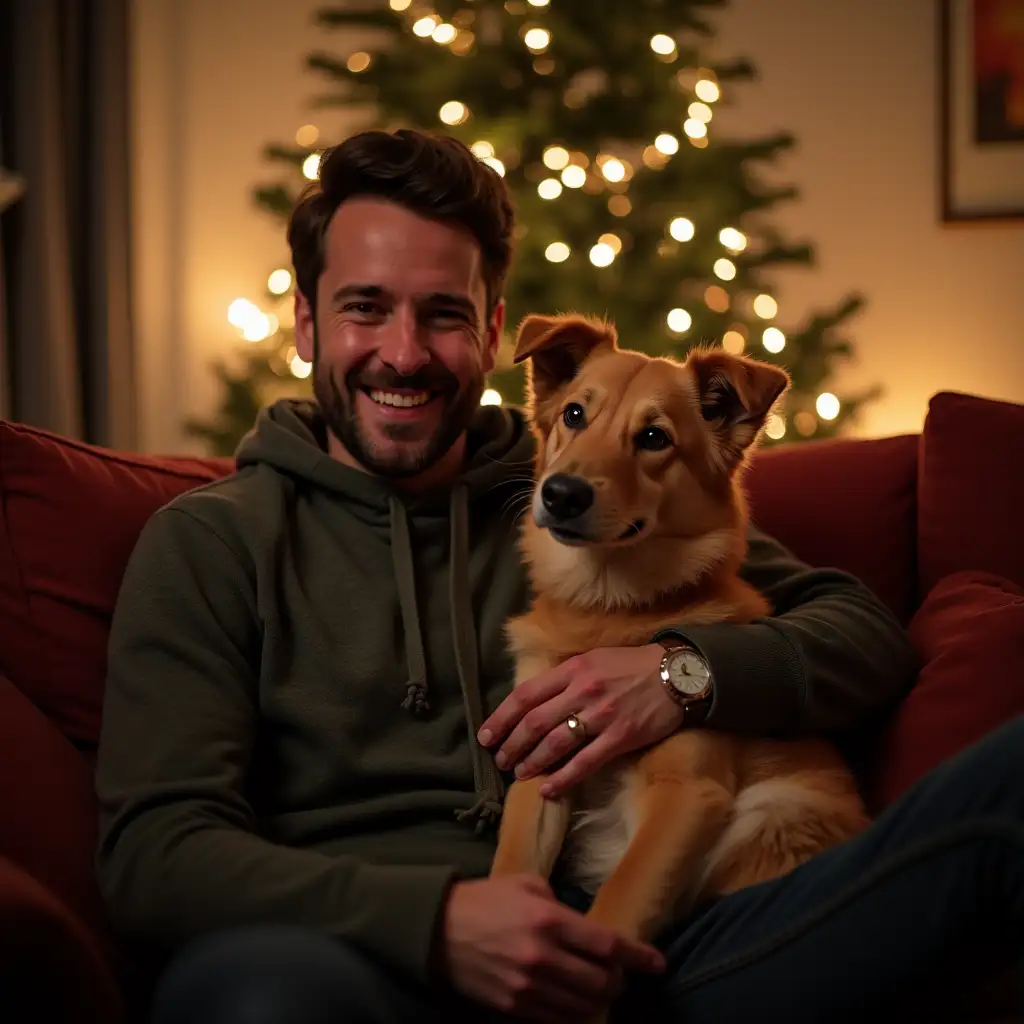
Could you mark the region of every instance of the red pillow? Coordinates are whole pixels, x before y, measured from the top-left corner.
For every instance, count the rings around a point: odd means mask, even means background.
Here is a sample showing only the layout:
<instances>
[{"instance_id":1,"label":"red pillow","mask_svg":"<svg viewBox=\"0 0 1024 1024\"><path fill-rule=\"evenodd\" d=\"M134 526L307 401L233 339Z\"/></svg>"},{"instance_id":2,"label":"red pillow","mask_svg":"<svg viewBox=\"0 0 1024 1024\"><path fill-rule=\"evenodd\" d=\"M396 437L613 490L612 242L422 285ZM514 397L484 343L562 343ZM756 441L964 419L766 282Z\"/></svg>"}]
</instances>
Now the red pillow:
<instances>
[{"instance_id":1,"label":"red pillow","mask_svg":"<svg viewBox=\"0 0 1024 1024\"><path fill-rule=\"evenodd\" d=\"M906 624L916 604L915 536L918 440L915 434L885 438L814 441L758 451L745 477L755 524L809 564L839 568L857 576Z\"/></svg>"},{"instance_id":2,"label":"red pillow","mask_svg":"<svg viewBox=\"0 0 1024 1024\"><path fill-rule=\"evenodd\" d=\"M1024 586L1024 544L1020 544L1020 526L1024 513L1024 478L1018 470L1024 460L1024 405L947 392L933 396L922 432L919 492L919 568L923 594L944 577L957 571L976 570L991 572Z\"/></svg>"},{"instance_id":3,"label":"red pillow","mask_svg":"<svg viewBox=\"0 0 1024 1024\"><path fill-rule=\"evenodd\" d=\"M945 578L929 594L909 625L909 634L923 665L916 685L898 709L883 734L873 788L876 807L888 805L934 767L1024 711L1024 589L995 575L978 572L961 572Z\"/></svg>"},{"instance_id":4,"label":"red pillow","mask_svg":"<svg viewBox=\"0 0 1024 1024\"><path fill-rule=\"evenodd\" d=\"M99 732L109 624L124 568L144 523L156 510L182 492L232 472L234 463L227 459L164 458L115 452L65 439L37 429L0 420L0 670L75 743L87 749L95 745Z\"/></svg>"}]
</instances>

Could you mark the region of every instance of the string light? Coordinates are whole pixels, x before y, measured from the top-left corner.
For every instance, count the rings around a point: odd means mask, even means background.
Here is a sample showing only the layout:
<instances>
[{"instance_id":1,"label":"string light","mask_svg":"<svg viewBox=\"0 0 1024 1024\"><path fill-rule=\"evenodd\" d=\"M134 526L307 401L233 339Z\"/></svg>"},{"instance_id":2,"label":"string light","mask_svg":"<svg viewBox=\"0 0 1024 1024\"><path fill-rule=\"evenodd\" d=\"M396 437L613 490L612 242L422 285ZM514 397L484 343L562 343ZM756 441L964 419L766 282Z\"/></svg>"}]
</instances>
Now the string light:
<instances>
[{"instance_id":1,"label":"string light","mask_svg":"<svg viewBox=\"0 0 1024 1024\"><path fill-rule=\"evenodd\" d=\"M692 317L687 311L681 308L674 308L667 314L666 321L668 326L673 332L682 333L689 329L692 324Z\"/></svg>"},{"instance_id":2,"label":"string light","mask_svg":"<svg viewBox=\"0 0 1024 1024\"><path fill-rule=\"evenodd\" d=\"M669 56L674 54L677 48L674 40L670 36L660 33L653 36L650 41L651 49L660 56Z\"/></svg>"},{"instance_id":3,"label":"string light","mask_svg":"<svg viewBox=\"0 0 1024 1024\"><path fill-rule=\"evenodd\" d=\"M568 259L571 250L567 244L563 242L553 242L546 247L545 256L550 262L560 263Z\"/></svg>"},{"instance_id":4,"label":"string light","mask_svg":"<svg viewBox=\"0 0 1024 1024\"><path fill-rule=\"evenodd\" d=\"M550 34L546 29L540 28L530 28L524 35L523 39L525 44L530 51L534 53L539 53L544 51L550 43Z\"/></svg>"},{"instance_id":5,"label":"string light","mask_svg":"<svg viewBox=\"0 0 1024 1024\"><path fill-rule=\"evenodd\" d=\"M609 198L608 203L609 210L615 217L623 217L628 215L632 209L631 201L624 195L618 194Z\"/></svg>"},{"instance_id":6,"label":"string light","mask_svg":"<svg viewBox=\"0 0 1024 1024\"><path fill-rule=\"evenodd\" d=\"M546 148L543 153L542 159L545 166L552 170L560 171L569 164L570 154L563 146L554 145Z\"/></svg>"},{"instance_id":7,"label":"string light","mask_svg":"<svg viewBox=\"0 0 1024 1024\"><path fill-rule=\"evenodd\" d=\"M813 414L805 410L796 413L793 419L794 425L799 433L803 436L808 437L814 434L817 428L817 421Z\"/></svg>"},{"instance_id":8,"label":"string light","mask_svg":"<svg viewBox=\"0 0 1024 1024\"><path fill-rule=\"evenodd\" d=\"M242 298L237 298L229 306L227 315L229 323L239 329L244 339L250 342L260 342L278 331L279 321L274 315L265 313L249 300Z\"/></svg>"},{"instance_id":9,"label":"string light","mask_svg":"<svg viewBox=\"0 0 1024 1024\"><path fill-rule=\"evenodd\" d=\"M707 103L715 102L720 97L720 91L716 83L708 79L701 79L695 84L694 91L698 98Z\"/></svg>"},{"instance_id":10,"label":"string light","mask_svg":"<svg viewBox=\"0 0 1024 1024\"><path fill-rule=\"evenodd\" d=\"M418 19L413 23L412 28L413 33L418 36L424 38L430 37L434 31L438 23L437 19L433 16L429 15Z\"/></svg>"},{"instance_id":11,"label":"string light","mask_svg":"<svg viewBox=\"0 0 1024 1024\"><path fill-rule=\"evenodd\" d=\"M702 102L692 102L688 108L688 114L690 118L706 124L711 121L713 114L712 109Z\"/></svg>"},{"instance_id":12,"label":"string light","mask_svg":"<svg viewBox=\"0 0 1024 1024\"><path fill-rule=\"evenodd\" d=\"M493 145L489 142L480 140L473 143L470 148L474 155L483 160L494 157L495 153Z\"/></svg>"},{"instance_id":13,"label":"string light","mask_svg":"<svg viewBox=\"0 0 1024 1024\"><path fill-rule=\"evenodd\" d=\"M452 125L457 125L462 123L469 118L469 111L465 104L456 100L452 100L443 104L439 111L439 117L445 124Z\"/></svg>"},{"instance_id":14,"label":"string light","mask_svg":"<svg viewBox=\"0 0 1024 1024\"><path fill-rule=\"evenodd\" d=\"M727 330L723 336L722 341L722 346L725 351L734 355L739 355L744 351L745 345L745 340L742 334L735 330Z\"/></svg>"},{"instance_id":15,"label":"string light","mask_svg":"<svg viewBox=\"0 0 1024 1024\"><path fill-rule=\"evenodd\" d=\"M816 410L821 418L829 421L834 419L838 416L840 409L840 403L837 397L833 393L826 392L819 395L816 401Z\"/></svg>"},{"instance_id":16,"label":"string light","mask_svg":"<svg viewBox=\"0 0 1024 1024\"><path fill-rule=\"evenodd\" d=\"M784 417L774 412L769 415L766 423L765 432L768 437L774 440L778 440L785 436L786 430L786 425Z\"/></svg>"},{"instance_id":17,"label":"string light","mask_svg":"<svg viewBox=\"0 0 1024 1024\"><path fill-rule=\"evenodd\" d=\"M668 133L663 133L658 135L654 142L655 148L662 154L666 156L671 156L678 152L679 146L679 142L676 137Z\"/></svg>"},{"instance_id":18,"label":"string light","mask_svg":"<svg viewBox=\"0 0 1024 1024\"><path fill-rule=\"evenodd\" d=\"M622 241L616 234L608 232L601 235L598 240L599 243L609 246L613 251L615 255L620 254L622 247Z\"/></svg>"},{"instance_id":19,"label":"string light","mask_svg":"<svg viewBox=\"0 0 1024 1024\"><path fill-rule=\"evenodd\" d=\"M548 5L549 0L528 0L529 4L536 7L543 7Z\"/></svg>"},{"instance_id":20,"label":"string light","mask_svg":"<svg viewBox=\"0 0 1024 1024\"><path fill-rule=\"evenodd\" d=\"M484 391L480 399L479 405L484 406L490 405L499 406L502 404L502 396L497 390L488 388Z\"/></svg>"},{"instance_id":21,"label":"string light","mask_svg":"<svg viewBox=\"0 0 1024 1024\"><path fill-rule=\"evenodd\" d=\"M407 10L411 4L411 0L389 0L390 8L398 12Z\"/></svg>"},{"instance_id":22,"label":"string light","mask_svg":"<svg viewBox=\"0 0 1024 1024\"><path fill-rule=\"evenodd\" d=\"M492 156L484 159L482 162L486 164L496 171L500 176L504 177L505 173L505 167L502 161L497 158Z\"/></svg>"},{"instance_id":23,"label":"string light","mask_svg":"<svg viewBox=\"0 0 1024 1024\"><path fill-rule=\"evenodd\" d=\"M615 258L616 253L612 247L606 243L602 242L598 242L590 249L589 258L592 264L597 267L601 268L609 266Z\"/></svg>"},{"instance_id":24,"label":"string light","mask_svg":"<svg viewBox=\"0 0 1024 1024\"><path fill-rule=\"evenodd\" d=\"M730 227L726 227L721 230L719 234L719 239L723 246L736 254L746 248L747 244L747 240L745 235L737 229Z\"/></svg>"},{"instance_id":25,"label":"string light","mask_svg":"<svg viewBox=\"0 0 1024 1024\"><path fill-rule=\"evenodd\" d=\"M735 278L736 274L736 267L731 261L723 257L715 261L713 268L714 273L723 280L731 280Z\"/></svg>"},{"instance_id":26,"label":"string light","mask_svg":"<svg viewBox=\"0 0 1024 1024\"><path fill-rule=\"evenodd\" d=\"M756 315L763 319L771 319L776 315L778 308L776 300L772 296L765 294L760 294L753 300L753 309Z\"/></svg>"},{"instance_id":27,"label":"string light","mask_svg":"<svg viewBox=\"0 0 1024 1024\"><path fill-rule=\"evenodd\" d=\"M453 24L442 22L435 27L431 34L432 39L437 43L442 45L450 43L454 40L457 34L457 30Z\"/></svg>"},{"instance_id":28,"label":"string light","mask_svg":"<svg viewBox=\"0 0 1024 1024\"><path fill-rule=\"evenodd\" d=\"M305 378L309 376L312 369L312 365L304 360L297 354L297 353L290 359L289 367L293 375L298 378Z\"/></svg>"},{"instance_id":29,"label":"string light","mask_svg":"<svg viewBox=\"0 0 1024 1024\"><path fill-rule=\"evenodd\" d=\"M694 237L695 229L694 224L688 218L682 217L677 217L670 222L669 231L671 237L677 241L682 242L688 241Z\"/></svg>"},{"instance_id":30,"label":"string light","mask_svg":"<svg viewBox=\"0 0 1024 1024\"><path fill-rule=\"evenodd\" d=\"M554 178L546 178L539 183L537 189L539 196L543 199L548 200L552 200L558 197L562 191L562 183Z\"/></svg>"},{"instance_id":31,"label":"string light","mask_svg":"<svg viewBox=\"0 0 1024 1024\"><path fill-rule=\"evenodd\" d=\"M361 50L350 55L346 63L346 67L350 72L357 73L364 71L370 66L371 58L369 54Z\"/></svg>"},{"instance_id":32,"label":"string light","mask_svg":"<svg viewBox=\"0 0 1024 1024\"><path fill-rule=\"evenodd\" d=\"M600 166L601 172L607 181L615 183L623 180L626 175L626 168L622 161L613 157L603 161Z\"/></svg>"},{"instance_id":33,"label":"string light","mask_svg":"<svg viewBox=\"0 0 1024 1024\"><path fill-rule=\"evenodd\" d=\"M786 342L785 336L782 331L775 327L767 327L762 335L762 343L765 349L769 352L775 354L780 352L784 349Z\"/></svg>"},{"instance_id":34,"label":"string light","mask_svg":"<svg viewBox=\"0 0 1024 1024\"><path fill-rule=\"evenodd\" d=\"M292 279L291 273L286 268L280 268L275 270L269 275L267 283L268 290L277 295L283 295L291 287Z\"/></svg>"},{"instance_id":35,"label":"string light","mask_svg":"<svg viewBox=\"0 0 1024 1024\"><path fill-rule=\"evenodd\" d=\"M319 172L319 167L321 156L318 152L305 157L302 166L302 172L307 179L312 181L317 179Z\"/></svg>"},{"instance_id":36,"label":"string light","mask_svg":"<svg viewBox=\"0 0 1024 1024\"><path fill-rule=\"evenodd\" d=\"M561 174L562 183L567 187L572 188L579 188L583 186L586 181L586 171L580 166L574 164L565 167Z\"/></svg>"},{"instance_id":37,"label":"string light","mask_svg":"<svg viewBox=\"0 0 1024 1024\"><path fill-rule=\"evenodd\" d=\"M686 135L691 139L703 139L707 134L707 127L705 123L694 118L689 118L684 122L683 129Z\"/></svg>"}]
</instances>

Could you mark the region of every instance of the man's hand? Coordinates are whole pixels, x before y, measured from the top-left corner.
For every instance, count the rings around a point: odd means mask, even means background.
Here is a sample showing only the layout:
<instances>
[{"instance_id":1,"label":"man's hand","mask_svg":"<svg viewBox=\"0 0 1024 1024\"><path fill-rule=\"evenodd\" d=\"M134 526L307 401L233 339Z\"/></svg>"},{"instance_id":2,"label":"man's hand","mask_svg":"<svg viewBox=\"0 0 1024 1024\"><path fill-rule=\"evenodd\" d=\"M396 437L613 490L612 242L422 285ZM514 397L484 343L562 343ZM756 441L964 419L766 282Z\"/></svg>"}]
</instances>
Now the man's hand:
<instances>
[{"instance_id":1,"label":"man's hand","mask_svg":"<svg viewBox=\"0 0 1024 1024\"><path fill-rule=\"evenodd\" d=\"M562 1023L574 1019L588 1020L605 1011L616 994L624 972L632 970L654 972L664 969L664 959L655 948L619 936L556 901L545 881L525 875L460 882L453 887L445 907L442 955L449 982L464 996L501 1012L536 1021Z\"/></svg>"},{"instance_id":2,"label":"man's hand","mask_svg":"<svg viewBox=\"0 0 1024 1024\"><path fill-rule=\"evenodd\" d=\"M576 751L574 756L547 780L541 791L546 796L558 796L618 756L653 745L681 728L684 713L666 692L658 674L664 648L655 644L639 647L598 649L574 658L517 686L480 728L478 739L483 746L501 745L496 757L499 768L514 769L518 778L528 778L544 771ZM583 725L585 736L583 745L565 721L575 714Z\"/></svg>"}]
</instances>

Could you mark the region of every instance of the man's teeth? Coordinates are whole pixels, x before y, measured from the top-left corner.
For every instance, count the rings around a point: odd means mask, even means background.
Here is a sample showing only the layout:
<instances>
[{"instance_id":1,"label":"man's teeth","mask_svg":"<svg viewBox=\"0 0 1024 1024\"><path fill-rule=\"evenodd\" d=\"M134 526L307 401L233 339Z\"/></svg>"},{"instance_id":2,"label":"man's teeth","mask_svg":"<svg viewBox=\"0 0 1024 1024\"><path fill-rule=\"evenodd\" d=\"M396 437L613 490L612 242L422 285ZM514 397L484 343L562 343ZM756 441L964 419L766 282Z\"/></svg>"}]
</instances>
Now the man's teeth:
<instances>
[{"instance_id":1,"label":"man's teeth","mask_svg":"<svg viewBox=\"0 0 1024 1024\"><path fill-rule=\"evenodd\" d=\"M372 400L378 404L402 407L413 407L426 404L431 398L430 392L426 391L413 394L399 394L378 390L371 390L369 393Z\"/></svg>"}]
</instances>

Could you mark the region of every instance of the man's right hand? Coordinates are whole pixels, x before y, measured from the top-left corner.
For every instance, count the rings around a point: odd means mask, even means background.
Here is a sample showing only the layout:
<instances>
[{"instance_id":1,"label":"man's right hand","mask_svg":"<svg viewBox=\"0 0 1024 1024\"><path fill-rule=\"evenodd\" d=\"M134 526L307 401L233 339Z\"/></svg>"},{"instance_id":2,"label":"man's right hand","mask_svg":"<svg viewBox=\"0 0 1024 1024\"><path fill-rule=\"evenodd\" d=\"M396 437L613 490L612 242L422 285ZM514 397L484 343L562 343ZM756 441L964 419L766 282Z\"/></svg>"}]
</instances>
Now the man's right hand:
<instances>
[{"instance_id":1,"label":"man's right hand","mask_svg":"<svg viewBox=\"0 0 1024 1024\"><path fill-rule=\"evenodd\" d=\"M445 908L441 952L448 979L458 992L477 1002L518 1018L561 1023L574 1018L585 1020L602 1014L616 994L625 970L656 972L664 968L663 956L653 947L619 936L581 914L557 902L545 881L524 875L461 882L452 888Z\"/></svg>"}]
</instances>

